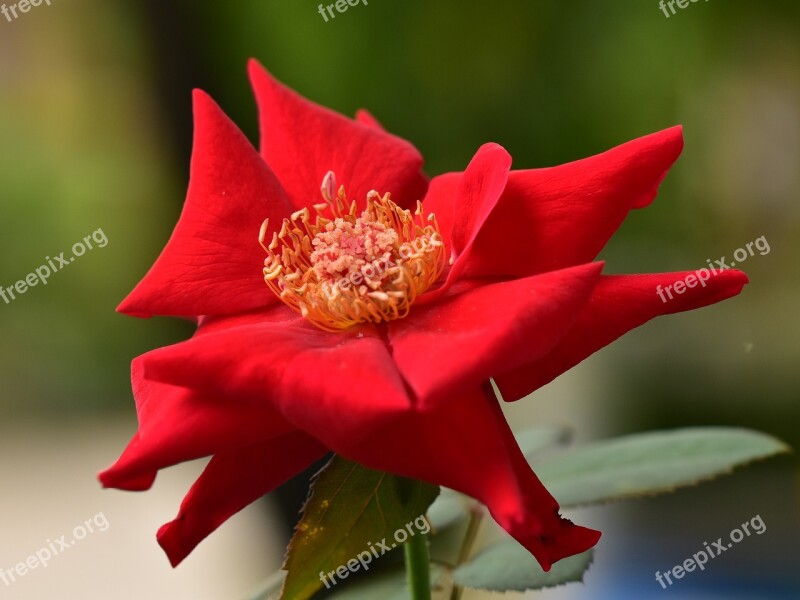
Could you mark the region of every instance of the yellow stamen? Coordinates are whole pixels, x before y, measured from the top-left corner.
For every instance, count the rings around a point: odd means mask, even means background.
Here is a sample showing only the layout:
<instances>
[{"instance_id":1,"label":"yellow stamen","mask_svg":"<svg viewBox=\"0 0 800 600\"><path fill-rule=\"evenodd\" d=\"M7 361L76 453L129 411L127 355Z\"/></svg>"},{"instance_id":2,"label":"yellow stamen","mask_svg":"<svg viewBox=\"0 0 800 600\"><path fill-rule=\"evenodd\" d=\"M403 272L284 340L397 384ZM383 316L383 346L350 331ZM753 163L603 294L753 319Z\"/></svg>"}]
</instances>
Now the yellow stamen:
<instances>
[{"instance_id":1,"label":"yellow stamen","mask_svg":"<svg viewBox=\"0 0 800 600\"><path fill-rule=\"evenodd\" d=\"M294 212L289 219L284 219L278 232L273 232L270 244L265 246L269 225L269 220L262 223L258 241L267 254L263 271L265 282L277 297L321 329L338 332L359 323L389 321L407 316L413 301L436 282L447 264L447 257L437 221L433 214L424 215L422 204L418 202L414 213L395 204L388 193L368 192L366 209L358 216L356 201L348 201L343 185L335 196L336 177L329 171L322 182L321 193L325 203L312 205L315 215L313 222L308 207Z\"/></svg>"}]
</instances>

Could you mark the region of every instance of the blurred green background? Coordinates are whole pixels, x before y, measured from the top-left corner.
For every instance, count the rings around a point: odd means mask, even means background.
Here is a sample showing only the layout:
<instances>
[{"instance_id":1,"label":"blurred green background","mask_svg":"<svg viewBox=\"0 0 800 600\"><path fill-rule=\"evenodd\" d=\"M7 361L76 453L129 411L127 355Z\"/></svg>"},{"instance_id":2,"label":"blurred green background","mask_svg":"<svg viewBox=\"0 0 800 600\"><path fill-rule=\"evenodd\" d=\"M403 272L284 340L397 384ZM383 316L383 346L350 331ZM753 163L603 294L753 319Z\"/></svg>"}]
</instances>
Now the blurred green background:
<instances>
[{"instance_id":1,"label":"blurred green background","mask_svg":"<svg viewBox=\"0 0 800 600\"><path fill-rule=\"evenodd\" d=\"M256 114L246 75L246 60L253 56L299 93L348 115L367 107L389 130L412 141L425 156L428 174L462 169L482 142L496 141L510 150L517 168L554 165L600 152L629 139L682 123L687 147L650 208L632 214L603 253L608 272L648 272L698 268L764 235L771 250L740 265L752 279L741 297L713 308L658 320L631 334L576 369L585 415L557 414L559 420L587 425L583 438L694 424L739 425L762 429L800 447L798 387L800 278L798 266L800 205L800 4L787 0L698 2L666 19L655 0L511 0L495 2L471 0L371 0L326 23L310 0L246 0L233 2L54 0L9 23L0 16L0 283L7 286L100 227L110 240L8 305L0 301L0 418L6 430L25 424L126 418L134 428L128 375L130 359L146 350L186 338L191 326L171 320L140 321L115 314L114 309L158 255L179 214L187 181L191 139L191 88L209 91L254 143L257 139ZM737 501L758 486L752 514L769 501L782 530L797 532L794 462L787 458L689 494L692 502L672 499L628 506L619 526L642 531L664 514L685 534L713 510L723 533L738 523ZM516 418L522 423L538 422L536 395ZM765 552L788 559L777 527ZM96 456L96 469L113 460L113 450L104 449ZM797 567L798 561L780 564L779 572Z\"/></svg>"}]
</instances>

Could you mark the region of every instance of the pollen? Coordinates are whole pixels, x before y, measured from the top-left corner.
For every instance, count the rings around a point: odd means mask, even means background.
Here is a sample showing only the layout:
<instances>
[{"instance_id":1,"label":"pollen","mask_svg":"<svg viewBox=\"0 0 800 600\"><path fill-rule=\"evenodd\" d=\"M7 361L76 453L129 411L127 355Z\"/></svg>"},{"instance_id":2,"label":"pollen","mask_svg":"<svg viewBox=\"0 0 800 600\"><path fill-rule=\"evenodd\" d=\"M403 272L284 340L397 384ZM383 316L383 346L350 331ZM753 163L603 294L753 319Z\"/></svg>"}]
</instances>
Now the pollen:
<instances>
[{"instance_id":1,"label":"pollen","mask_svg":"<svg viewBox=\"0 0 800 600\"><path fill-rule=\"evenodd\" d=\"M313 205L314 216L309 208L300 209L283 221L278 231L273 231L270 243L266 244L269 228L269 219L262 224L259 241L267 254L263 271L265 282L276 296L319 328L329 331L340 331L360 323L378 323L406 317L414 301L438 280L448 261L435 214L425 216L420 201L413 213L392 201L389 193L381 194L373 190L366 195L366 208L359 214L356 201L348 199L344 186L337 188L334 172L328 172L321 185L322 203Z\"/></svg>"}]
</instances>

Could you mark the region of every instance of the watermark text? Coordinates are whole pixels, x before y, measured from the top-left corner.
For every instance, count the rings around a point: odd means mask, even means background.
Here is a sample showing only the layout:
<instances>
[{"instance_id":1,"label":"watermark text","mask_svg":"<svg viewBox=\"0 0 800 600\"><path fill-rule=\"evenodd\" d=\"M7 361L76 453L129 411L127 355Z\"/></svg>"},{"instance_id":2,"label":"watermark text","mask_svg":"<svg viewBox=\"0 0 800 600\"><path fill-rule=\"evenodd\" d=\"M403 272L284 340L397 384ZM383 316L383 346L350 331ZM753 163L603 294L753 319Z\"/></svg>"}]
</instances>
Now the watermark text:
<instances>
[{"instance_id":1,"label":"watermark text","mask_svg":"<svg viewBox=\"0 0 800 600\"><path fill-rule=\"evenodd\" d=\"M696 569L703 571L710 559L716 558L753 533L760 535L766 531L766 526L760 515L756 515L751 519L741 524L739 528L734 528L729 535L730 542L726 542L721 536L710 545L704 541L704 548L694 553L692 557L685 560L682 564L676 565L664 573L658 571L654 574L656 580L665 590L675 582L673 580L682 579L686 574L692 572Z\"/></svg>"},{"instance_id":2,"label":"watermark text","mask_svg":"<svg viewBox=\"0 0 800 600\"><path fill-rule=\"evenodd\" d=\"M702 268L688 275L683 279L666 286L657 285L656 292L662 301L666 303L674 298L673 292L678 295L685 293L687 289L696 287L698 284L705 288L710 278L717 275L725 270L729 269L755 255L754 248L763 256L769 253L771 249L765 235L736 250L733 254L733 260L729 260L724 256L714 261L707 259L708 268Z\"/></svg>"},{"instance_id":3,"label":"watermark text","mask_svg":"<svg viewBox=\"0 0 800 600\"><path fill-rule=\"evenodd\" d=\"M700 1L698 0L660 0L659 7L667 18L676 14L675 6L682 10L686 8L691 4Z\"/></svg>"},{"instance_id":4,"label":"watermark text","mask_svg":"<svg viewBox=\"0 0 800 600\"><path fill-rule=\"evenodd\" d=\"M0 297L8 305L20 295L25 294L29 288L40 284L47 285L49 277L61 270L85 254L87 250L91 250L95 247L92 242L99 248L104 248L108 243L108 239L100 227L89 235L85 236L82 241L77 242L71 247L72 255L67 257L65 251L52 258L47 255L43 264L11 286L6 287L0 286Z\"/></svg>"},{"instance_id":5,"label":"watermark text","mask_svg":"<svg viewBox=\"0 0 800 600\"><path fill-rule=\"evenodd\" d=\"M32 9L30 8L39 7L44 2L47 6L51 6L51 0L20 0L17 3L9 5L3 3L0 7L0 11L9 23L15 20L22 14L27 13Z\"/></svg>"},{"instance_id":6,"label":"watermark text","mask_svg":"<svg viewBox=\"0 0 800 600\"><path fill-rule=\"evenodd\" d=\"M368 0L336 0L336 2L328 5L319 4L318 9L319 14L321 15L326 23L329 22L329 17L330 15L330 20L335 19L336 15L334 12L334 8L340 14L345 13L350 7L354 7L360 4L368 5Z\"/></svg>"},{"instance_id":7,"label":"watermark text","mask_svg":"<svg viewBox=\"0 0 800 600\"><path fill-rule=\"evenodd\" d=\"M68 533L55 539L47 539L45 545L11 568L0 568L0 580L8 587L32 571L41 568L47 567L52 559L62 554L90 535L95 533L108 531L110 523L102 511L73 528L72 537L68 539Z\"/></svg>"},{"instance_id":8,"label":"watermark text","mask_svg":"<svg viewBox=\"0 0 800 600\"><path fill-rule=\"evenodd\" d=\"M320 579L328 590L337 583L336 577L343 579L362 568L367 572L372 561L395 548L400 544L404 543L418 532L424 535L430 531L431 527L425 516L419 516L413 521L394 532L394 543L389 544L385 538L373 545L371 542L367 542L368 549L361 552L354 558L347 561L346 565L342 565L328 573L320 572Z\"/></svg>"}]
</instances>

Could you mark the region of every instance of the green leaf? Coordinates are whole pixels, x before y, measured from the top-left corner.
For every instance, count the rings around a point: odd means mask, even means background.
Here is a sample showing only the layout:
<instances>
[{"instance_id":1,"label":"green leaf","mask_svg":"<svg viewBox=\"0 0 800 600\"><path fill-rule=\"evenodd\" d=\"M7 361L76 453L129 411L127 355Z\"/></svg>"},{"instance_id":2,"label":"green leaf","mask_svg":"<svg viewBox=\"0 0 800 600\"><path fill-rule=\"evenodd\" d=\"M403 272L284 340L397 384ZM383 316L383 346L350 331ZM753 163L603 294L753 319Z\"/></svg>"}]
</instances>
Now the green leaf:
<instances>
[{"instance_id":1,"label":"green leaf","mask_svg":"<svg viewBox=\"0 0 800 600\"><path fill-rule=\"evenodd\" d=\"M327 574L343 566L344 580L351 573L370 569L377 559L370 552L371 548L381 555L379 542L384 541L388 547L393 548L400 545L394 537L396 531L403 530L407 536L427 529L426 525L416 526L413 521L423 515L439 493L439 487L366 468L336 455L314 479L310 495L289 546L283 567L287 574L281 596L281 600L306 600L324 585L319 573ZM357 561L359 554L363 556L366 568Z\"/></svg>"},{"instance_id":2,"label":"green leaf","mask_svg":"<svg viewBox=\"0 0 800 600\"><path fill-rule=\"evenodd\" d=\"M765 434L747 429L714 427L710 428L692 428L632 435L601 442L553 456L534 465L537 474L543 483L563 507L591 504L666 492L681 487L698 483L731 471L736 467L790 450L783 442Z\"/></svg>"},{"instance_id":3,"label":"green leaf","mask_svg":"<svg viewBox=\"0 0 800 600\"><path fill-rule=\"evenodd\" d=\"M412 600L407 584L405 572L403 566L397 566L382 572L373 574L368 577L352 583L331 595L330 600ZM445 569L431 564L431 586L435 589L443 584Z\"/></svg>"},{"instance_id":4,"label":"green leaf","mask_svg":"<svg viewBox=\"0 0 800 600\"><path fill-rule=\"evenodd\" d=\"M494 591L521 591L546 588L583 580L583 574L589 567L592 561L593 554L592 550L560 560L554 564L549 572L545 573L531 553L514 540L509 539L491 546L482 551L471 560L457 568L454 573L454 580L456 584L466 587Z\"/></svg>"},{"instance_id":5,"label":"green leaf","mask_svg":"<svg viewBox=\"0 0 800 600\"><path fill-rule=\"evenodd\" d=\"M514 435L523 453L526 457L531 458L554 446L560 446L569 442L572 437L572 430L566 427L560 426L544 426L525 430Z\"/></svg>"}]
</instances>

